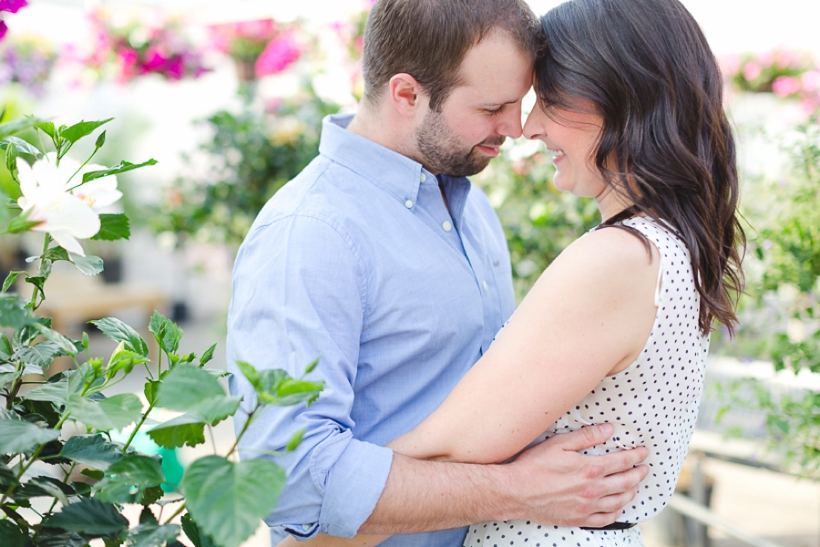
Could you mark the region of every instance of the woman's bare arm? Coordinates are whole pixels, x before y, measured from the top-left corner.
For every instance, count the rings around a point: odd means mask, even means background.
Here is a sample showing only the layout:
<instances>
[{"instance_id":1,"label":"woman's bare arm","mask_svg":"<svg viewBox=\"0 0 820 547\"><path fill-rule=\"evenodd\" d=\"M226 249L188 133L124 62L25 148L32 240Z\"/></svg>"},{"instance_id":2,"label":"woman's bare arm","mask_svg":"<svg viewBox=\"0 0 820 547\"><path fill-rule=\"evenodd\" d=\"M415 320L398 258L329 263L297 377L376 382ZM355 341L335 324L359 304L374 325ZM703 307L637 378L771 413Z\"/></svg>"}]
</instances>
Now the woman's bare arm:
<instances>
[{"instance_id":1,"label":"woman's bare arm","mask_svg":"<svg viewBox=\"0 0 820 547\"><path fill-rule=\"evenodd\" d=\"M543 274L489 350L469 372L440 407L415 429L390 443L395 452L414 458L476 463L494 463L507 460L522 450L608 375L624 369L636 358L648 338L656 312L653 296L658 276L659 261L654 247L651 261L641 242L632 235L619 229L607 229L592 233L567 248ZM390 537L360 534L351 539L323 536L297 543L292 537L283 541L279 546L340 547L371 547Z\"/></svg>"}]
</instances>

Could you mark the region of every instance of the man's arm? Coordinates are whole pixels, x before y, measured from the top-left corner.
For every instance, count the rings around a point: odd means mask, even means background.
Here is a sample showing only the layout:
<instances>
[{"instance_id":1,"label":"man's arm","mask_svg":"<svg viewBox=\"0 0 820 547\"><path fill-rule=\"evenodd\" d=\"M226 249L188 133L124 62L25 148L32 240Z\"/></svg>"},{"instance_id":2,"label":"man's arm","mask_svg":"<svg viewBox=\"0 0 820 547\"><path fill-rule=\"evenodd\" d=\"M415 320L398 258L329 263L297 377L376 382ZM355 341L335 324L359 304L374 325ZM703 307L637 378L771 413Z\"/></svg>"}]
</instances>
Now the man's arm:
<instances>
[{"instance_id":1,"label":"man's arm","mask_svg":"<svg viewBox=\"0 0 820 547\"><path fill-rule=\"evenodd\" d=\"M648 467L639 465L649 453L644 447L602 456L583 456L579 452L605 441L612 433L612 425L603 424L556 436L522 453L512 464L486 465L417 460L395 453L386 486L373 512L360 529L360 534L351 539L323 536L302 543L288 537L278 547L370 547L397 533L411 533L452 528L484 521L523 519L569 526L601 527L615 521L626 504L635 496L639 483L648 473Z\"/></svg>"}]
</instances>

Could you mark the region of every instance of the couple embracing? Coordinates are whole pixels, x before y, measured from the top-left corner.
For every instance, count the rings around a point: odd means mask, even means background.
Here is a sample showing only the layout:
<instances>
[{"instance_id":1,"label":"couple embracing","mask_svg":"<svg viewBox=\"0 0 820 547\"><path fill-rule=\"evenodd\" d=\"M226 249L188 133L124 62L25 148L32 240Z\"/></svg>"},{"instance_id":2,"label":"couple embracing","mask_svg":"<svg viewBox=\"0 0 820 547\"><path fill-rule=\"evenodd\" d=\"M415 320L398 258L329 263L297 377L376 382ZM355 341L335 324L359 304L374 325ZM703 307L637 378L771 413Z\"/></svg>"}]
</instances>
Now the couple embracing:
<instances>
[{"instance_id":1,"label":"couple embracing","mask_svg":"<svg viewBox=\"0 0 820 547\"><path fill-rule=\"evenodd\" d=\"M304 440L294 452L277 459L289 476L276 510L268 519L274 544L385 546L589 547L643 545L637 524L658 515L672 495L696 420L712 322L735 325L733 294L740 288L739 252L744 242L737 215L738 186L734 143L722 104L722 82L717 63L696 22L678 0L570 0L537 19L522 0L378 0L369 14L364 41L365 96L356 115L329 116L324 122L318 158L274 196L257 218L237 256L228 326L228 359L300 374L306 362L322 357L315 374L327 383L320 399L309 407L272 408L251 425L241 447L244 458L283 448L293 431L305 428ZM509 257L502 228L485 195L465 178L482 170L497 155L504 140L522 136L543 141L553 156L557 189L596 200L603 222L567 248L544 273L516 310ZM533 85L538 102L522 127L521 100ZM251 398L254 391L235 374L231 391Z\"/></svg>"}]
</instances>

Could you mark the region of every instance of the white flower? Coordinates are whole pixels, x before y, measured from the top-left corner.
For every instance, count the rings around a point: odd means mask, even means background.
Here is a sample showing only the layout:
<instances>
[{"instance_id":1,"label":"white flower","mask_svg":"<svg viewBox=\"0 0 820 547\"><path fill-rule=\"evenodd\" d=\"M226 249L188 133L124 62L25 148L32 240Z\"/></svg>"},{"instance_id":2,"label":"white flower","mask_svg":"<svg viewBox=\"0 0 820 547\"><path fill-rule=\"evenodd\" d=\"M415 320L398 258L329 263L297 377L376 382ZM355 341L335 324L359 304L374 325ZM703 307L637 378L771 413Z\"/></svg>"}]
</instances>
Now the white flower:
<instances>
[{"instance_id":1,"label":"white flower","mask_svg":"<svg viewBox=\"0 0 820 547\"><path fill-rule=\"evenodd\" d=\"M71 170L71 164L67 165L63 162L58 166L47 159L38 161L32 166L17 157L18 176L22 195L17 201L29 221L41 222L31 230L47 233L62 247L68 251L81 256L86 256L77 239L91 238L101 229L99 215L80 198L67 191L67 182L78 166Z\"/></svg>"},{"instance_id":2,"label":"white flower","mask_svg":"<svg viewBox=\"0 0 820 547\"><path fill-rule=\"evenodd\" d=\"M75 173L74 177L65 187L66 189L78 186L70 192L82 200L89 206L97 212L119 200L123 195L117 188L117 179L115 175L111 175L90 181L79 186L85 173L93 171L106 170L104 166L93 164L87 164L80 169L80 163L64 155L60 162L59 169L66 182ZM56 154L52 152L46 155L46 160L52 164L56 164Z\"/></svg>"}]
</instances>

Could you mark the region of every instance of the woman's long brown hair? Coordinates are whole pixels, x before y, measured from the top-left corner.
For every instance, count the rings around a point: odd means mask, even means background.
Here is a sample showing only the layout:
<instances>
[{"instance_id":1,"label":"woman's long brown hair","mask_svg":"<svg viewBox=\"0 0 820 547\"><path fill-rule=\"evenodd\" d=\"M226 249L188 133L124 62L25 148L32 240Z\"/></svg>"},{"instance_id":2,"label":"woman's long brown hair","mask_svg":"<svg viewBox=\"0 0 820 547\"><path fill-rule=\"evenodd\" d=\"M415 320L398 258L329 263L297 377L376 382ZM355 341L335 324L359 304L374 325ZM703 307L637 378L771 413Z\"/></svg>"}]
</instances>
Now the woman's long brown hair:
<instances>
[{"instance_id":1,"label":"woman's long brown hair","mask_svg":"<svg viewBox=\"0 0 820 547\"><path fill-rule=\"evenodd\" d=\"M541 105L578 110L578 104L594 104L594 111L604 119L594 160L605 181L634 204L627 214L642 214L665 222L677 230L689 250L697 289L701 298L699 328L705 334L711 331L713 318L722 322L732 334L737 323L735 310L743 279L740 265L746 238L738 218L738 180L735 142L723 108L723 83L718 64L698 24L678 0L572 0L556 7L541 18L548 48L536 65L536 91Z\"/></svg>"}]
</instances>

